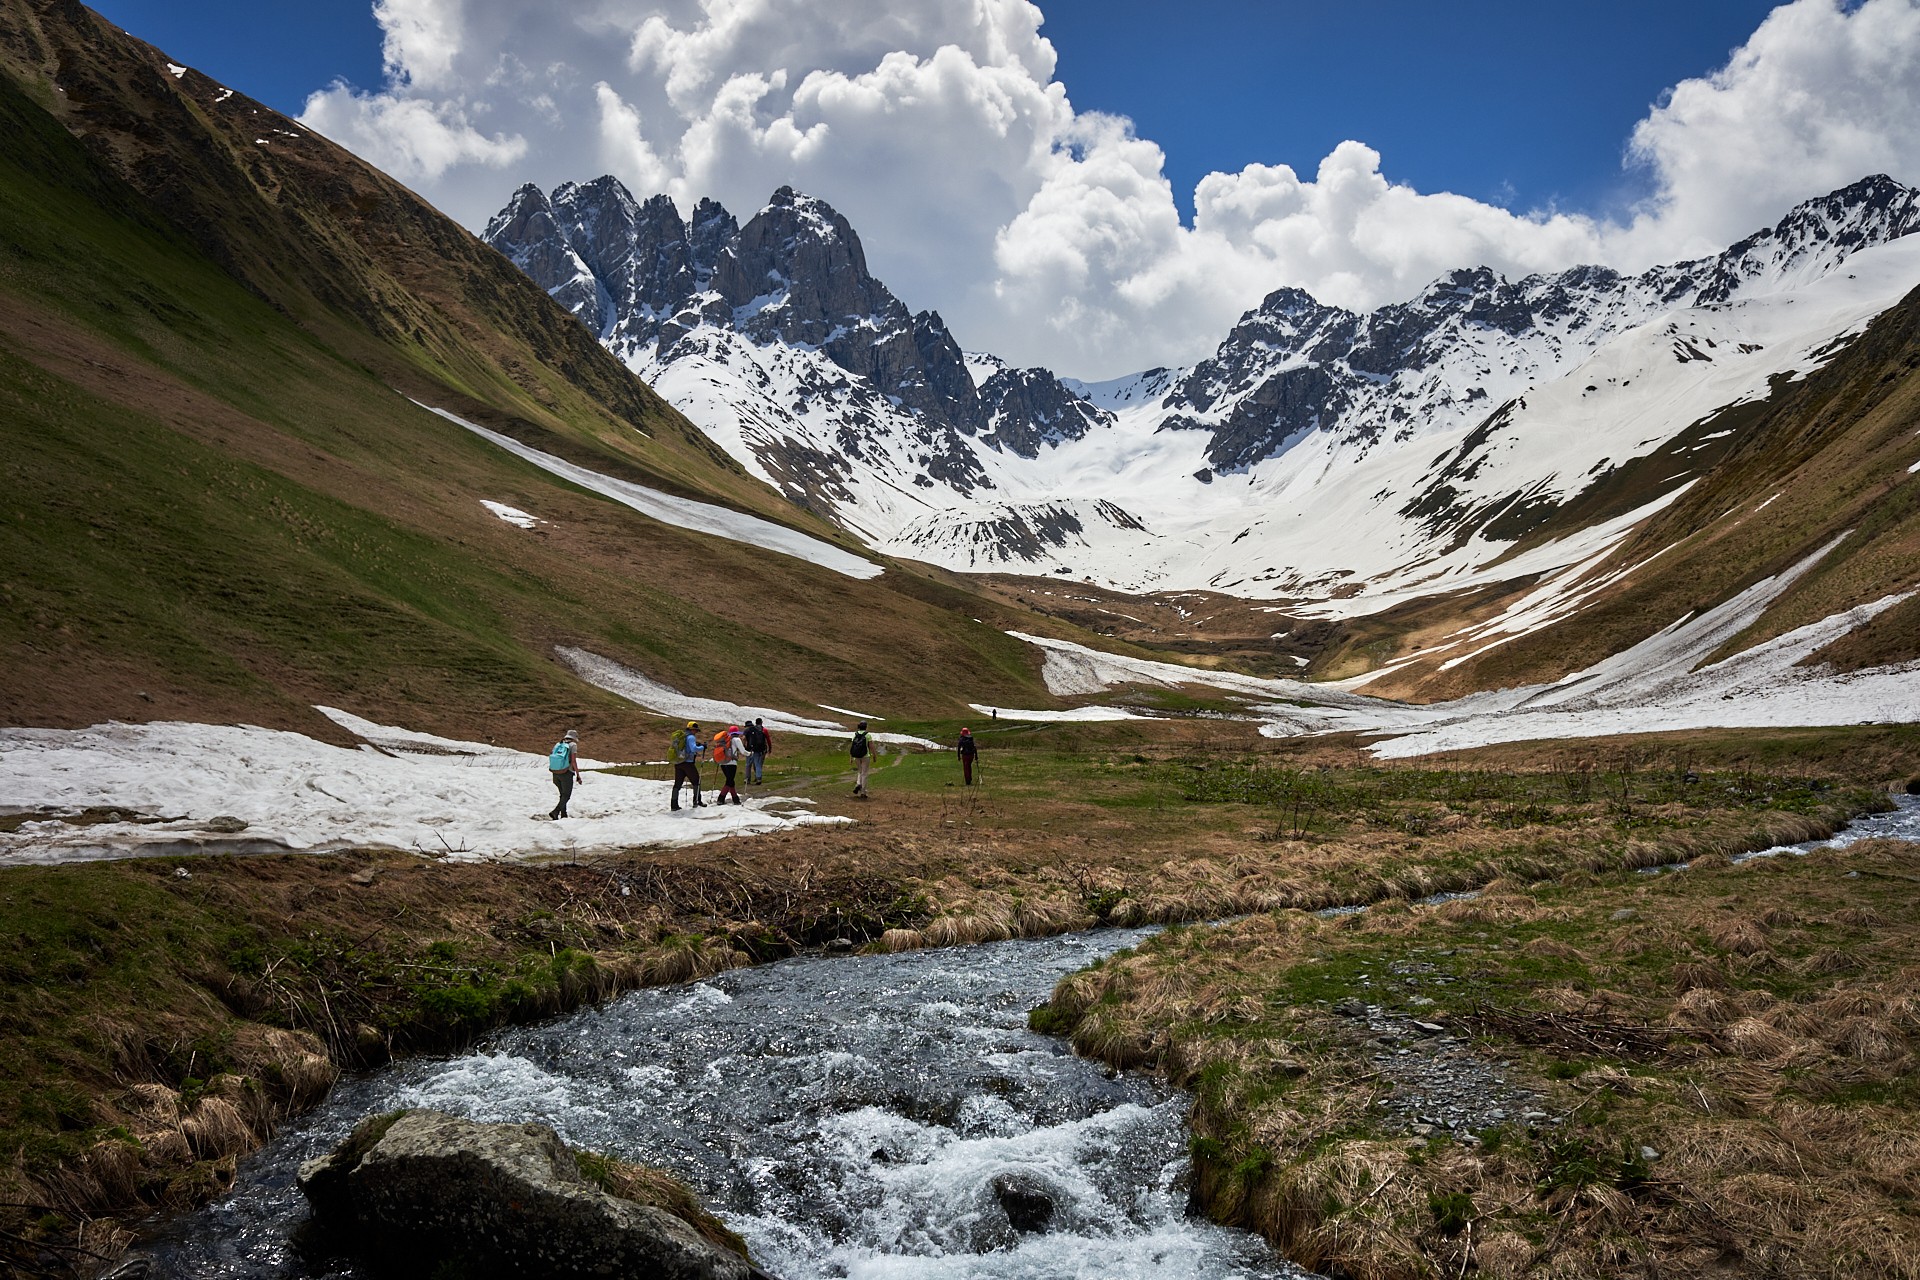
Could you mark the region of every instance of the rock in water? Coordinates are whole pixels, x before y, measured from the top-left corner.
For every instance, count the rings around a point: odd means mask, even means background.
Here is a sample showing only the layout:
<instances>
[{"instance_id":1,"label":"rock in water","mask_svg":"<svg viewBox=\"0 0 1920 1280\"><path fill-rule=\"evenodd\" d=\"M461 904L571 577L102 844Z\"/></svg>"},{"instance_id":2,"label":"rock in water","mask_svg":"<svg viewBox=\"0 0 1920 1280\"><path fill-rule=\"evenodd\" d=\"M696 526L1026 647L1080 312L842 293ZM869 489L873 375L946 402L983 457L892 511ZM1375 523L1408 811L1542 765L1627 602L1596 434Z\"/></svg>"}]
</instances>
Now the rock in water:
<instances>
[{"instance_id":1,"label":"rock in water","mask_svg":"<svg viewBox=\"0 0 1920 1280\"><path fill-rule=\"evenodd\" d=\"M302 1166L298 1179L326 1236L387 1274L459 1273L467 1276L564 1280L585 1276L669 1280L769 1280L751 1262L704 1239L679 1216L609 1194L584 1179L574 1154L546 1124L483 1124L432 1111L412 1111L365 1120L339 1148Z\"/></svg>"},{"instance_id":2,"label":"rock in water","mask_svg":"<svg viewBox=\"0 0 1920 1280\"><path fill-rule=\"evenodd\" d=\"M1044 1232L1050 1224L1056 1208L1053 1198L1044 1187L1032 1180L1015 1175L1003 1175L994 1179L992 1186L996 1198L1005 1212L1014 1231L1024 1234Z\"/></svg>"}]
</instances>

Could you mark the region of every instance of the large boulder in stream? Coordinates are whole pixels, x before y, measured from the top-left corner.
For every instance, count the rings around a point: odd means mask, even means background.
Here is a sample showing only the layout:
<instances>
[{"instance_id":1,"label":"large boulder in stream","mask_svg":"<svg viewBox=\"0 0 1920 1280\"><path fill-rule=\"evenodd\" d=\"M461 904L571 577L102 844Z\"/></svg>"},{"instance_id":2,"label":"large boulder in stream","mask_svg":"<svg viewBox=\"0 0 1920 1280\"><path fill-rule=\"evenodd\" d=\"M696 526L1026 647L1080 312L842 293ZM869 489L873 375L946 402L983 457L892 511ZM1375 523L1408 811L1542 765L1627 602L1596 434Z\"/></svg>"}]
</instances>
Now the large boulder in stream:
<instances>
[{"instance_id":1,"label":"large boulder in stream","mask_svg":"<svg viewBox=\"0 0 1920 1280\"><path fill-rule=\"evenodd\" d=\"M644 1280L772 1280L743 1256L744 1250L678 1186L676 1207L700 1223L706 1234L675 1212L603 1189L583 1173L583 1165L609 1187L634 1194L633 1168L575 1153L546 1124L482 1124L439 1112L418 1110L368 1118L334 1151L302 1166L298 1184L314 1207L316 1232L326 1245L357 1256L381 1273L568 1280L585 1277Z\"/></svg>"}]
</instances>

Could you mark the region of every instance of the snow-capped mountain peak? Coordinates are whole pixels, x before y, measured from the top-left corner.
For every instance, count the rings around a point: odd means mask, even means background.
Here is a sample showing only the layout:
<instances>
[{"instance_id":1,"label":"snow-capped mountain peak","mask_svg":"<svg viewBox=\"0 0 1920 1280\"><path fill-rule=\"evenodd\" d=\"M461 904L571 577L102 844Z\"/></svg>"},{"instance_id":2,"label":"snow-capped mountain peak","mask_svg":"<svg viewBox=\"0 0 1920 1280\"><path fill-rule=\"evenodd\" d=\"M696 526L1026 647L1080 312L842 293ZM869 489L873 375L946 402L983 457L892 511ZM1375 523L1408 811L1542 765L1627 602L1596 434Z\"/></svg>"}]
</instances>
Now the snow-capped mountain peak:
<instances>
[{"instance_id":1,"label":"snow-capped mountain peak","mask_svg":"<svg viewBox=\"0 0 1920 1280\"><path fill-rule=\"evenodd\" d=\"M768 481L887 550L960 568L1074 573L1126 590L1202 587L1358 609L1401 592L1460 588L1499 562L1555 511L1726 407L1767 395L1772 380L1805 372L1920 279L1920 192L1876 175L1803 205L1719 254L1629 275L1594 265L1512 281L1482 266L1450 271L1408 300L1363 314L1323 304L1300 289L1279 288L1242 317L1211 356L1195 365L1088 384L961 349L936 312L913 313L870 273L857 233L829 204L783 187L743 226L709 200L685 223L665 196L637 202L615 180L518 190L485 234L669 399ZM1593 548L1574 537L1555 551L1528 552L1545 567ZM1642 495L1657 504L1687 482L1682 468Z\"/></svg>"}]
</instances>

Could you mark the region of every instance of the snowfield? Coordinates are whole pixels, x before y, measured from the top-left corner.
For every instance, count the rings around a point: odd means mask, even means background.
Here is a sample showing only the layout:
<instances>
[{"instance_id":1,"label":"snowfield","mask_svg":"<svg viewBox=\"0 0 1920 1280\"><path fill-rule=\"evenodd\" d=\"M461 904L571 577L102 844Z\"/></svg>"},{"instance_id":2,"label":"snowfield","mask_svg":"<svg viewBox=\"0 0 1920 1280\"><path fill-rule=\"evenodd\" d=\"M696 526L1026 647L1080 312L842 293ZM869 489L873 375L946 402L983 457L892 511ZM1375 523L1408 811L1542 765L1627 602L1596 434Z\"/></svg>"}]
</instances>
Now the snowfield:
<instances>
[{"instance_id":1,"label":"snowfield","mask_svg":"<svg viewBox=\"0 0 1920 1280\"><path fill-rule=\"evenodd\" d=\"M1325 684L1255 678L1103 653L1063 641L1012 632L1046 651L1042 670L1053 693L1082 696L1126 684L1205 686L1268 700L1249 707L1265 736L1276 738L1346 731L1387 735L1368 747L1379 758L1402 758L1508 742L1709 728L1806 726L1920 722L1920 661L1844 674L1822 665L1801 666L1810 655L1917 593L1909 591L1845 611L1702 667L1705 658L1753 623L1780 595L1838 544L1838 540L1703 614L1683 618L1631 648L1555 683L1476 693L1450 702L1416 705L1369 697L1353 691L1368 678ZM1046 714L1000 709L1003 719L1037 718Z\"/></svg>"},{"instance_id":2,"label":"snowfield","mask_svg":"<svg viewBox=\"0 0 1920 1280\"><path fill-rule=\"evenodd\" d=\"M555 652L569 668L586 681L659 715L693 720L707 727L724 724L744 724L748 718L760 718L770 732L822 737L851 737L852 728L837 722L807 718L767 708L687 695L610 659L579 648L560 647ZM913 735L872 731L868 736L875 742L939 750L941 745ZM873 720L879 717L853 717Z\"/></svg>"},{"instance_id":3,"label":"snowfield","mask_svg":"<svg viewBox=\"0 0 1920 1280\"><path fill-rule=\"evenodd\" d=\"M754 800L743 806L668 809L669 783L592 773L575 789L567 821L547 820L556 798L544 756L381 726L332 708L317 708L367 743L358 749L334 746L297 733L252 727L172 722L97 725L84 730L0 729L0 811L49 811L62 817L26 822L16 832L0 833L0 864L51 863L126 857L216 853L323 852L351 848L391 848L460 861L521 860L649 846L684 845L838 819L791 811L794 801ZM79 823L63 820L88 810L117 809L125 820ZM214 818L239 818L244 830L209 830Z\"/></svg>"},{"instance_id":4,"label":"snowfield","mask_svg":"<svg viewBox=\"0 0 1920 1280\"><path fill-rule=\"evenodd\" d=\"M856 579L871 579L883 574L883 567L824 541L779 524L719 506L673 496L578 466L464 419L448 411L416 401L418 406L458 425L553 474L620 503L661 522L792 556Z\"/></svg>"}]
</instances>

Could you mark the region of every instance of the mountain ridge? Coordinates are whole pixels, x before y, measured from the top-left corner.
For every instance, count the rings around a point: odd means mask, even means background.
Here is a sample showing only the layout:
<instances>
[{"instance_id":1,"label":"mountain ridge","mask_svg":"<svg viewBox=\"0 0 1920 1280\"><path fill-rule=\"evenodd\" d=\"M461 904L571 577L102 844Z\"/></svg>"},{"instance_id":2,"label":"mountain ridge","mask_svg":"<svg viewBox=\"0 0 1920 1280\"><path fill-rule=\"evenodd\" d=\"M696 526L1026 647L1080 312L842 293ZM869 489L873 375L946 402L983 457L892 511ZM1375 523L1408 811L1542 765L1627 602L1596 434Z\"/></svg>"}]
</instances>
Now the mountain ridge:
<instances>
[{"instance_id":1,"label":"mountain ridge","mask_svg":"<svg viewBox=\"0 0 1920 1280\"><path fill-rule=\"evenodd\" d=\"M902 347L912 325L938 325L934 312L913 316L867 274L854 230L821 202L785 189L747 225L762 246L781 228L837 249L841 281L813 281L797 257L759 257L724 290L657 298L616 318L608 345L760 476L878 547L964 571L1057 572L1128 592L1204 588L1323 606L1360 590L1368 598L1495 565L1575 510L1694 423L1830 356L1838 341L1920 279L1912 264L1874 259L1886 283L1873 299L1828 300L1839 264L1885 249L1920 228L1920 193L1878 174L1804 204L1719 254L1630 275L1591 265L1510 282L1485 267L1450 272L1410 300L1361 314L1323 305L1299 289L1278 289L1240 319L1207 361L1090 385L940 344L916 366L886 369L860 343ZM1636 367L1594 373L1582 393L1647 429L1602 449L1559 449L1528 398L1600 357ZM559 189L577 213L565 251L581 268L547 287L578 290L603 205L673 211L665 196L636 203L613 178ZM1690 416L1654 422L1632 391L1635 375L1659 380L1668 357L1702 371ZM524 186L485 236L523 264L554 251L512 214L546 198ZM1326 526L1351 522L1358 551L1341 557L1312 546L1311 509ZM1792 299L1807 293L1830 317L1796 327ZM1610 432L1602 407L1588 407L1578 434ZM791 315L834 316L835 330L795 328ZM718 241L713 274L749 256ZM1246 570L1221 552L1246 541ZM1657 483L1637 505L1664 498Z\"/></svg>"}]
</instances>

